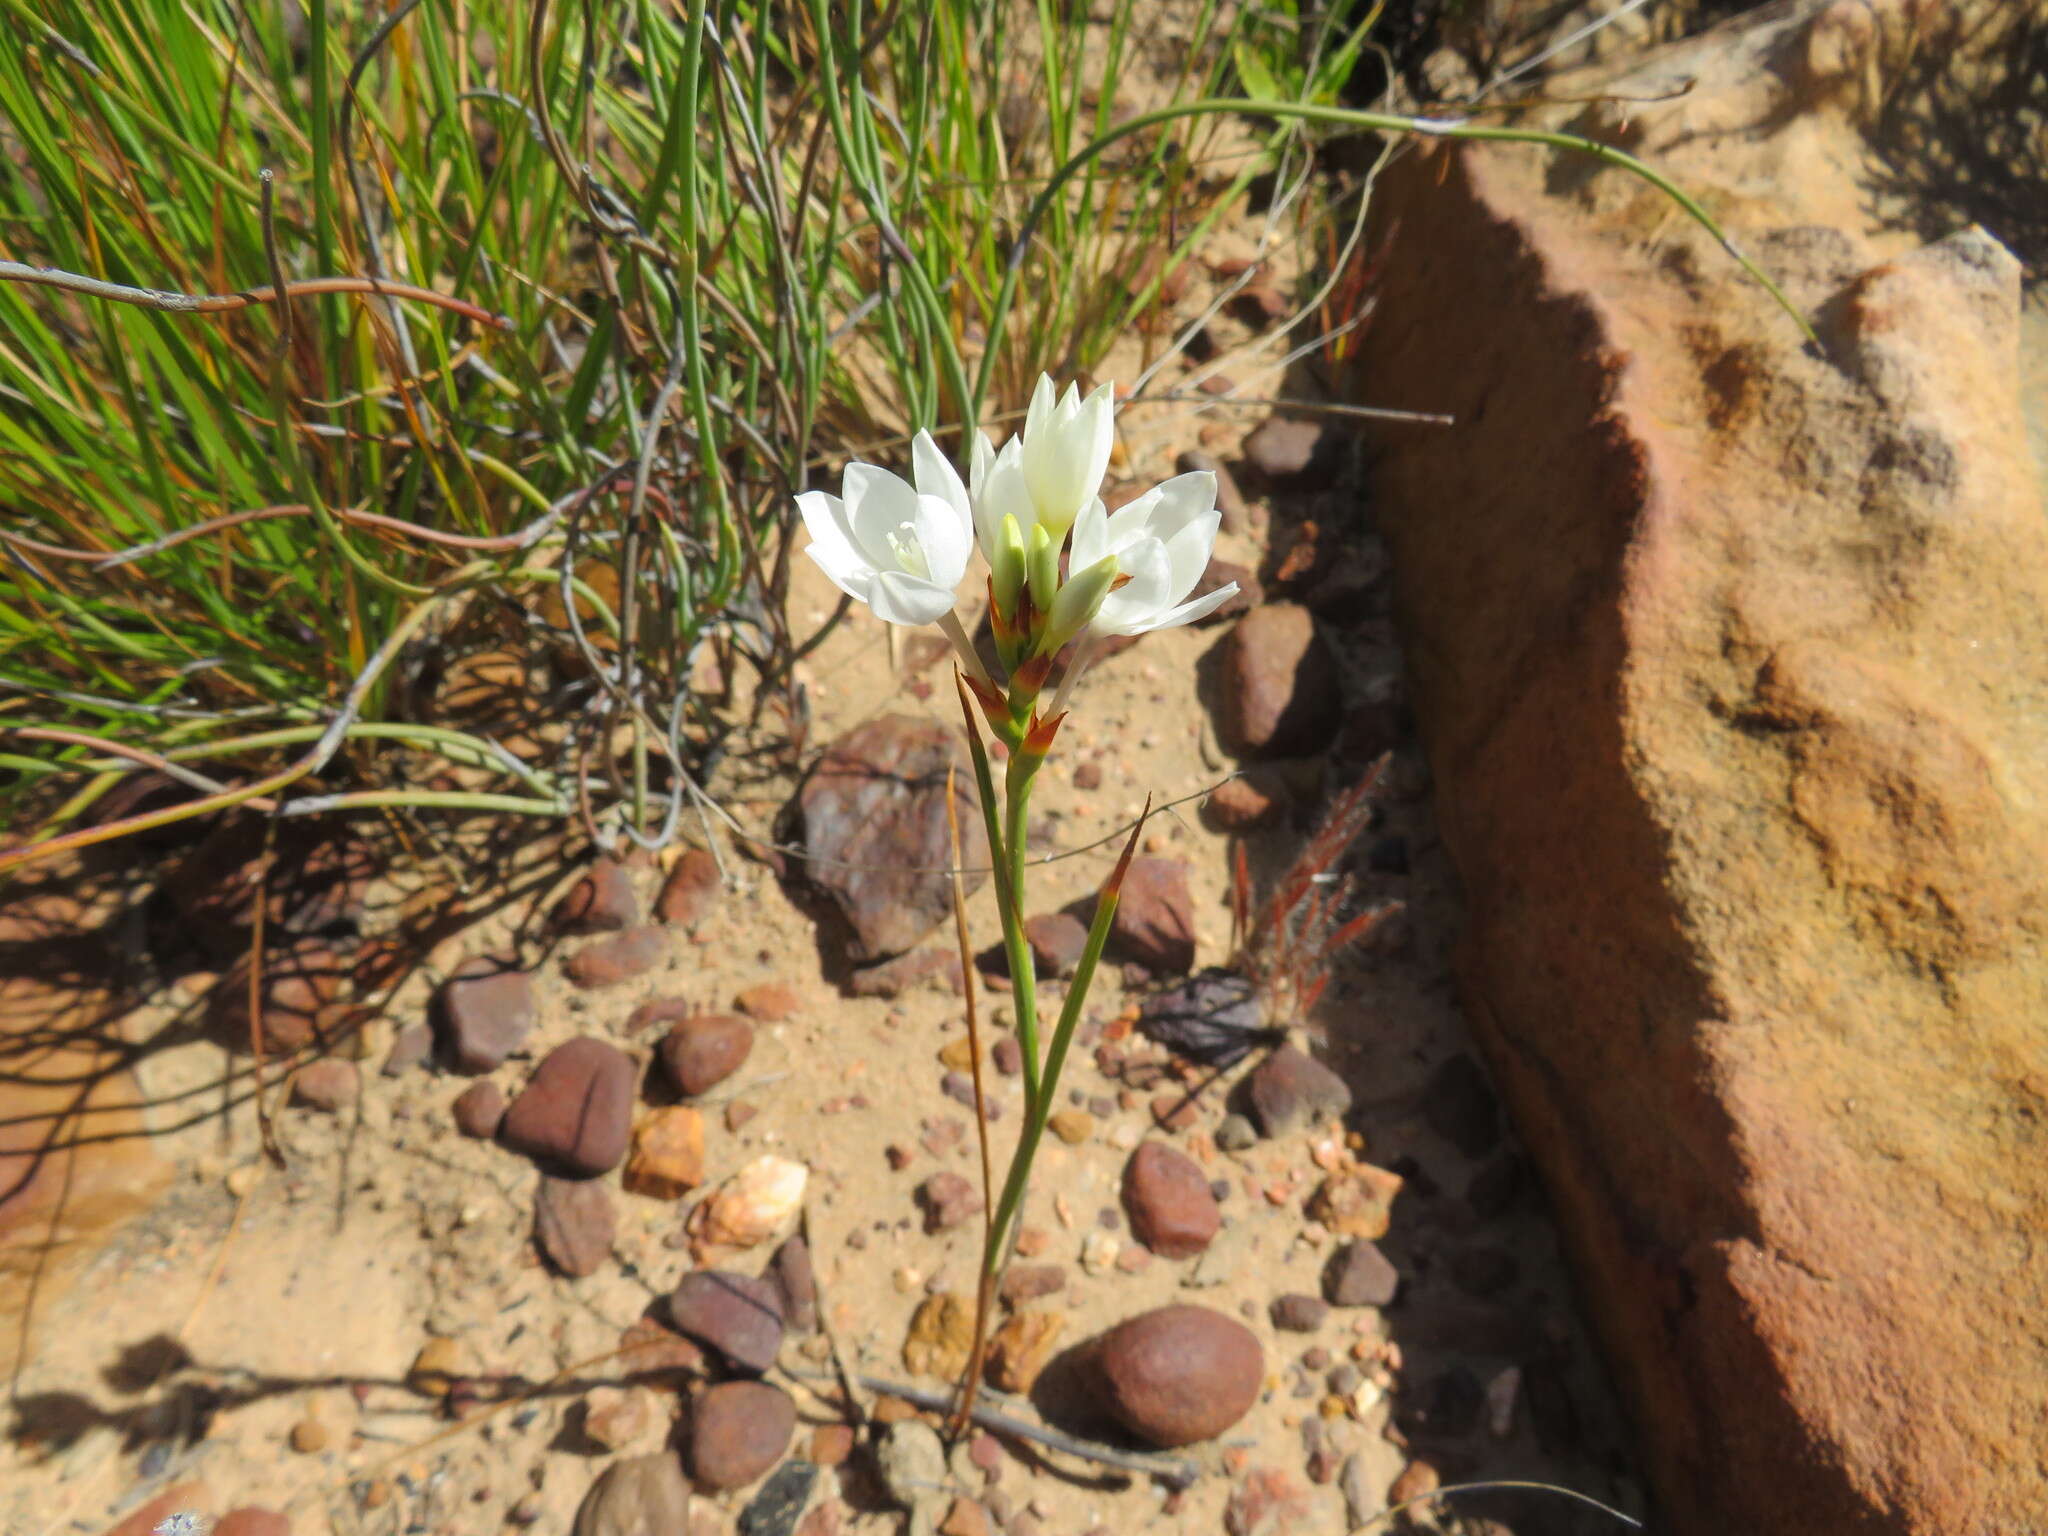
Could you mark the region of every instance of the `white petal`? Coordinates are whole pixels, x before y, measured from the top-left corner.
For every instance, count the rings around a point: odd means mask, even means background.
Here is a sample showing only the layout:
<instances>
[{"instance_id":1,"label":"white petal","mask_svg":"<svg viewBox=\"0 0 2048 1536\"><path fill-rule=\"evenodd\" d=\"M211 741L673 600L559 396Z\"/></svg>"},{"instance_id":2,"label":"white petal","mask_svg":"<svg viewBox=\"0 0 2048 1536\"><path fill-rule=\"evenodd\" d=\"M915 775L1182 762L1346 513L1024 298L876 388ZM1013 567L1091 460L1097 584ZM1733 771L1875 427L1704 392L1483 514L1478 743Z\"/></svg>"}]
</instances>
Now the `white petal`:
<instances>
[{"instance_id":1,"label":"white petal","mask_svg":"<svg viewBox=\"0 0 2048 1536\"><path fill-rule=\"evenodd\" d=\"M939 449L928 432L920 430L913 439L912 456L915 487L920 495L937 497L955 508L962 525L972 524L969 495L954 466Z\"/></svg>"},{"instance_id":2,"label":"white petal","mask_svg":"<svg viewBox=\"0 0 2048 1536\"><path fill-rule=\"evenodd\" d=\"M1054 387L1049 375L1041 374L1036 385L1028 408L1023 437L1028 440L1041 438L1047 429L1052 425L1055 407Z\"/></svg>"},{"instance_id":3,"label":"white petal","mask_svg":"<svg viewBox=\"0 0 2048 1536\"><path fill-rule=\"evenodd\" d=\"M956 588L964 575L973 543L966 511L937 496L920 494L914 532L926 562L928 579L950 591Z\"/></svg>"},{"instance_id":4,"label":"white petal","mask_svg":"<svg viewBox=\"0 0 2048 1536\"><path fill-rule=\"evenodd\" d=\"M896 566L889 539L907 524L913 524L917 514L917 493L909 484L887 470L857 461L847 464L843 476L843 492L853 544L878 570Z\"/></svg>"},{"instance_id":5,"label":"white petal","mask_svg":"<svg viewBox=\"0 0 2048 1536\"><path fill-rule=\"evenodd\" d=\"M1199 471L1172 477L1155 488L1158 499L1152 518L1155 533L1163 539L1171 538L1177 531L1197 518L1214 511L1216 504L1216 478L1213 472Z\"/></svg>"},{"instance_id":6,"label":"white petal","mask_svg":"<svg viewBox=\"0 0 2048 1536\"><path fill-rule=\"evenodd\" d=\"M970 473L970 501L978 501L982 494L988 474L994 463L996 456L995 447L986 432L976 431L971 448Z\"/></svg>"},{"instance_id":7,"label":"white petal","mask_svg":"<svg viewBox=\"0 0 2048 1536\"><path fill-rule=\"evenodd\" d=\"M826 493L812 491L799 494L795 499L813 543L807 547L819 564L845 589L841 572L849 579L856 570L866 570L870 564L851 542L843 501Z\"/></svg>"},{"instance_id":8,"label":"white petal","mask_svg":"<svg viewBox=\"0 0 2048 1536\"><path fill-rule=\"evenodd\" d=\"M1175 627L1199 620L1219 608L1239 591L1238 585L1234 580L1213 592L1181 604L1156 616L1148 628L1159 629Z\"/></svg>"},{"instance_id":9,"label":"white petal","mask_svg":"<svg viewBox=\"0 0 2048 1536\"><path fill-rule=\"evenodd\" d=\"M873 612L887 622L909 626L920 626L934 623L954 607L954 591L900 571L879 572L874 579L867 600Z\"/></svg>"},{"instance_id":10,"label":"white petal","mask_svg":"<svg viewBox=\"0 0 2048 1536\"><path fill-rule=\"evenodd\" d=\"M1153 487L1108 516L1106 549L1113 551L1127 548L1142 538L1159 536L1154 527L1159 497L1159 487Z\"/></svg>"},{"instance_id":11,"label":"white petal","mask_svg":"<svg viewBox=\"0 0 2048 1536\"><path fill-rule=\"evenodd\" d=\"M1105 382L1079 405L1076 421L1068 436L1068 448L1073 453L1079 479L1086 494L1091 494L1100 485L1107 468L1114 441L1114 394L1112 385Z\"/></svg>"},{"instance_id":12,"label":"white petal","mask_svg":"<svg viewBox=\"0 0 2048 1536\"><path fill-rule=\"evenodd\" d=\"M1020 529L1027 537L1036 520L1035 508L1022 467L1023 446L1019 439L1011 438L998 453L974 504L976 536L986 557L993 558L1003 519L1007 515L1016 517Z\"/></svg>"},{"instance_id":13,"label":"white petal","mask_svg":"<svg viewBox=\"0 0 2048 1536\"><path fill-rule=\"evenodd\" d=\"M1142 538L1118 554L1118 569L1131 580L1105 598L1093 628L1103 634L1137 634L1151 628L1156 616L1170 604L1174 595L1167 590L1171 572L1164 544L1149 536Z\"/></svg>"},{"instance_id":14,"label":"white petal","mask_svg":"<svg viewBox=\"0 0 2048 1536\"><path fill-rule=\"evenodd\" d=\"M1078 570L1094 564L1113 552L1109 538L1108 516L1101 498L1095 497L1084 507L1074 523L1071 537L1070 570Z\"/></svg>"},{"instance_id":15,"label":"white petal","mask_svg":"<svg viewBox=\"0 0 2048 1536\"><path fill-rule=\"evenodd\" d=\"M867 602L870 597L874 577L871 569L863 563L844 564L834 559L829 547L822 540L806 546L805 552L840 590L859 601Z\"/></svg>"},{"instance_id":16,"label":"white petal","mask_svg":"<svg viewBox=\"0 0 2048 1536\"><path fill-rule=\"evenodd\" d=\"M1211 511L1185 525L1164 541L1172 571L1169 585L1173 600L1177 601L1193 588L1208 565L1213 549L1221 514Z\"/></svg>"}]
</instances>

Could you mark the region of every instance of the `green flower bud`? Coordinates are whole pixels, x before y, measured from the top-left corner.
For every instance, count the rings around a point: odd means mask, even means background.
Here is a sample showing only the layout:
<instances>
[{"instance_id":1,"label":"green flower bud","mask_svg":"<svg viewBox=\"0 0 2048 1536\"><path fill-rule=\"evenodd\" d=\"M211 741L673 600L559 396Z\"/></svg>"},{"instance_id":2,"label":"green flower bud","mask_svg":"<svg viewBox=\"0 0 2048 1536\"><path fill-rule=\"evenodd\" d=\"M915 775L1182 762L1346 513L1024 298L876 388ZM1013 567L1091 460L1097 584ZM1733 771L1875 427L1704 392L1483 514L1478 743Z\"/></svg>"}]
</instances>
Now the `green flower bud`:
<instances>
[{"instance_id":1,"label":"green flower bud","mask_svg":"<svg viewBox=\"0 0 2048 1536\"><path fill-rule=\"evenodd\" d=\"M1071 575L1058 591L1052 604L1040 650L1042 654L1050 654L1063 646L1092 621L1119 575L1117 558L1111 554Z\"/></svg>"},{"instance_id":2,"label":"green flower bud","mask_svg":"<svg viewBox=\"0 0 2048 1536\"><path fill-rule=\"evenodd\" d=\"M998 613L1007 621L1014 621L1027 576L1027 560L1025 540L1020 524L1014 515L1006 515L1002 521L991 559L993 596Z\"/></svg>"},{"instance_id":3,"label":"green flower bud","mask_svg":"<svg viewBox=\"0 0 2048 1536\"><path fill-rule=\"evenodd\" d=\"M1059 587L1058 569L1059 545L1042 523L1035 523L1031 532L1028 575L1033 602L1040 614L1050 611Z\"/></svg>"}]
</instances>

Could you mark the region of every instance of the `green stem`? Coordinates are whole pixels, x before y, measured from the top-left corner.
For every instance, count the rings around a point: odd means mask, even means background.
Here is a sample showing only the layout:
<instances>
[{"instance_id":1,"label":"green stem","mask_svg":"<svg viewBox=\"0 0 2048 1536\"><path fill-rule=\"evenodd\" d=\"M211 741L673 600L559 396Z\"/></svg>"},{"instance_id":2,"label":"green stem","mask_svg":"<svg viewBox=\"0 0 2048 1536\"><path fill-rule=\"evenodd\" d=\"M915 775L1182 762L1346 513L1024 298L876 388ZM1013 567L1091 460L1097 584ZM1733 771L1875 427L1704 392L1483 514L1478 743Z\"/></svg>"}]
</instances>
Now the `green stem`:
<instances>
[{"instance_id":1,"label":"green stem","mask_svg":"<svg viewBox=\"0 0 2048 1536\"><path fill-rule=\"evenodd\" d=\"M1034 965L1025 933L1024 883L1029 791L1041 758L1012 750L1005 779L1006 811L1002 852L996 856L1000 886L1007 886L1008 902L998 902L1011 978L1018 1038L1024 1064L1025 1114L1035 1115L1041 1098L1050 1091L1040 1065Z\"/></svg>"}]
</instances>

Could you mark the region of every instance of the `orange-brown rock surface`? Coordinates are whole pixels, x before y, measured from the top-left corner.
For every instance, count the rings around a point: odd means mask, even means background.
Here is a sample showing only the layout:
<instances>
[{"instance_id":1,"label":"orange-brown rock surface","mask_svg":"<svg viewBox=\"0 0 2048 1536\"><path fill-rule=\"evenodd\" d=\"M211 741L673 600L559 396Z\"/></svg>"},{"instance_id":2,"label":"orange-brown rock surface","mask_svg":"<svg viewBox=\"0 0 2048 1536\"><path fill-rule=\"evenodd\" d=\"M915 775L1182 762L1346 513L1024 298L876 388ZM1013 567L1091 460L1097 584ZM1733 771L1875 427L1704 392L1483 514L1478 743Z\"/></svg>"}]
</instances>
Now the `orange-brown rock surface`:
<instances>
[{"instance_id":1,"label":"orange-brown rock surface","mask_svg":"<svg viewBox=\"0 0 2048 1536\"><path fill-rule=\"evenodd\" d=\"M1393 548L1445 839L1471 895L1464 992L1518 1125L1542 1165L1642 1435L1669 1526L1692 1536L2016 1532L2048 1504L2048 724L2048 521L2017 402L2018 262L1981 230L1918 244L1939 209L1896 203L1900 164L1870 138L1910 59L1969 60L1995 7L1873 3L1780 5L1613 75L1549 81L1554 98L1628 97L1630 105L1553 110L1550 121L1626 145L1696 192L1817 321L1821 350L1659 195L1617 173L1511 145L1413 155L1381 184L1377 208L1400 219L1363 360L1374 402L1456 415L1455 428L1388 427L1376 444L1381 520Z\"/></svg>"}]
</instances>

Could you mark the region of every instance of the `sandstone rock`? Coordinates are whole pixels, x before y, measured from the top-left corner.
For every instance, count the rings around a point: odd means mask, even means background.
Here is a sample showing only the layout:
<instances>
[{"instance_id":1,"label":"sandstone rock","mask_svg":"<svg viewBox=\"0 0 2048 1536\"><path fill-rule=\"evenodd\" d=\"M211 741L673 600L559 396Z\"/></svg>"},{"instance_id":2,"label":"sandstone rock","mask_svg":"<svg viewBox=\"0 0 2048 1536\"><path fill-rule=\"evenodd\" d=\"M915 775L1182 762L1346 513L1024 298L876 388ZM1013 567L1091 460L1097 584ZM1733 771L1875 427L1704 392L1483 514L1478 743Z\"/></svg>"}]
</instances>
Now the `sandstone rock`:
<instances>
[{"instance_id":1,"label":"sandstone rock","mask_svg":"<svg viewBox=\"0 0 2048 1536\"><path fill-rule=\"evenodd\" d=\"M592 1485L578 1509L571 1536L679 1536L690 1529L691 1490L676 1454L666 1452L613 1462Z\"/></svg>"},{"instance_id":2,"label":"sandstone rock","mask_svg":"<svg viewBox=\"0 0 2048 1536\"><path fill-rule=\"evenodd\" d=\"M924 1213L924 1229L928 1234L957 1228L984 1209L980 1191L964 1176L949 1169L929 1176L919 1187L916 1195Z\"/></svg>"},{"instance_id":3,"label":"sandstone rock","mask_svg":"<svg viewBox=\"0 0 2048 1536\"><path fill-rule=\"evenodd\" d=\"M1214 1438L1236 1423L1256 1401L1263 1379L1263 1356L1255 1336L1239 1322L1207 1308L1189 1305L1171 1305L1138 1315L1104 1334L1093 1351L1093 1363L1109 1412L1132 1433L1160 1448L1172 1448Z\"/></svg>"},{"instance_id":4,"label":"sandstone rock","mask_svg":"<svg viewBox=\"0 0 2048 1536\"><path fill-rule=\"evenodd\" d=\"M903 1350L904 1364L915 1374L933 1376L949 1382L957 1381L967 1367L973 1348L974 1305L972 1299L955 1292L943 1292L927 1297L914 1313Z\"/></svg>"},{"instance_id":5,"label":"sandstone rock","mask_svg":"<svg viewBox=\"0 0 2048 1536\"><path fill-rule=\"evenodd\" d=\"M675 1200L704 1181L704 1128L701 1113L687 1106L666 1106L649 1111L633 1129L631 1150L622 1179L623 1188L633 1193L664 1200Z\"/></svg>"},{"instance_id":6,"label":"sandstone rock","mask_svg":"<svg viewBox=\"0 0 2048 1536\"><path fill-rule=\"evenodd\" d=\"M309 1063L295 1075L292 1085L292 1102L328 1113L335 1113L355 1102L361 1090L360 1071L352 1061L325 1059Z\"/></svg>"},{"instance_id":7,"label":"sandstone rock","mask_svg":"<svg viewBox=\"0 0 2048 1536\"><path fill-rule=\"evenodd\" d=\"M322 1043L340 1016L339 1004L349 967L323 940L307 939L269 950L263 958L261 976L263 1049L267 1055L285 1055ZM213 1037L230 1050L244 1053L250 1050L250 955L246 950L220 974L209 997L207 1019Z\"/></svg>"},{"instance_id":8,"label":"sandstone rock","mask_svg":"<svg viewBox=\"0 0 2048 1536\"><path fill-rule=\"evenodd\" d=\"M448 1063L458 1072L481 1074L493 1070L519 1049L534 1026L536 1015L530 976L507 957L476 956L462 962L437 992L435 1013Z\"/></svg>"},{"instance_id":9,"label":"sandstone rock","mask_svg":"<svg viewBox=\"0 0 2048 1536\"><path fill-rule=\"evenodd\" d=\"M753 1027L737 1015L701 1015L676 1022L658 1046L658 1055L672 1083L685 1097L705 1093L736 1072L747 1059L753 1043Z\"/></svg>"},{"instance_id":10,"label":"sandstone rock","mask_svg":"<svg viewBox=\"0 0 2048 1536\"><path fill-rule=\"evenodd\" d=\"M746 1016L762 1022L778 1022L789 1018L801 1011L804 1001L801 989L788 982L770 981L754 985L742 990L735 998L735 1005Z\"/></svg>"},{"instance_id":11,"label":"sandstone rock","mask_svg":"<svg viewBox=\"0 0 2048 1536\"><path fill-rule=\"evenodd\" d=\"M1157 1256L1175 1259L1191 1257L1206 1248L1220 1227L1221 1215L1205 1174L1191 1158L1164 1143L1150 1140L1139 1145L1125 1167L1122 1196L1134 1236Z\"/></svg>"},{"instance_id":12,"label":"sandstone rock","mask_svg":"<svg viewBox=\"0 0 2048 1536\"><path fill-rule=\"evenodd\" d=\"M697 928L715 909L723 893L723 884L716 858L708 849L692 848L685 851L669 874L656 900L655 915L660 922L689 929Z\"/></svg>"},{"instance_id":13,"label":"sandstone rock","mask_svg":"<svg viewBox=\"0 0 2048 1536\"><path fill-rule=\"evenodd\" d=\"M768 1471L785 1452L796 1426L795 1404L780 1389L762 1382L734 1380L701 1391L692 1404L689 1438L690 1463L696 1482L713 1491L742 1487Z\"/></svg>"},{"instance_id":14,"label":"sandstone rock","mask_svg":"<svg viewBox=\"0 0 2048 1536\"><path fill-rule=\"evenodd\" d=\"M1423 1113L1432 1128L1470 1158L1484 1157L1499 1143L1500 1131L1496 1100L1482 1070L1468 1054L1460 1053L1450 1058L1433 1075L1423 1097Z\"/></svg>"},{"instance_id":15,"label":"sandstone rock","mask_svg":"<svg viewBox=\"0 0 2048 1536\"><path fill-rule=\"evenodd\" d=\"M1347 1243L1333 1255L1324 1275L1324 1294L1331 1304L1340 1307L1385 1307L1393 1302L1400 1284L1400 1273L1374 1242L1366 1240L1355 1240Z\"/></svg>"},{"instance_id":16,"label":"sandstone rock","mask_svg":"<svg viewBox=\"0 0 2048 1536\"><path fill-rule=\"evenodd\" d=\"M1390 1225L1392 1205L1404 1182L1400 1175L1371 1165L1362 1164L1332 1172L1321 1182L1306 1206L1306 1213L1338 1235L1375 1240L1385 1235Z\"/></svg>"},{"instance_id":17,"label":"sandstone rock","mask_svg":"<svg viewBox=\"0 0 2048 1536\"><path fill-rule=\"evenodd\" d=\"M535 1239L548 1260L563 1274L576 1279L594 1273L609 1255L616 1228L616 1218L609 1193L601 1183L542 1176L536 1198Z\"/></svg>"},{"instance_id":18,"label":"sandstone rock","mask_svg":"<svg viewBox=\"0 0 2048 1536\"><path fill-rule=\"evenodd\" d=\"M554 923L559 932L575 935L619 931L639 923L640 914L639 901L628 872L617 860L600 857L563 897L552 914Z\"/></svg>"},{"instance_id":19,"label":"sandstone rock","mask_svg":"<svg viewBox=\"0 0 2048 1536\"><path fill-rule=\"evenodd\" d=\"M606 1041L585 1035L557 1047L546 1056L507 1110L499 1132L506 1145L570 1176L594 1177L617 1166L625 1154L631 1127L631 1114L637 1073L632 1059Z\"/></svg>"},{"instance_id":20,"label":"sandstone rock","mask_svg":"<svg viewBox=\"0 0 2048 1536\"><path fill-rule=\"evenodd\" d=\"M752 1246L779 1234L800 1209L809 1173L803 1164L772 1155L763 1155L744 1166L723 1185L707 1206L706 1235L713 1241L739 1247Z\"/></svg>"},{"instance_id":21,"label":"sandstone rock","mask_svg":"<svg viewBox=\"0 0 2048 1536\"><path fill-rule=\"evenodd\" d=\"M850 956L859 964L907 951L952 912L951 880L943 872L952 862L945 798L948 765L954 765L963 863L972 867L987 865L986 846L971 767L957 730L907 716L891 715L858 727L827 750L799 796L810 880L831 898L851 928ZM985 878L978 874L965 879L970 892Z\"/></svg>"},{"instance_id":22,"label":"sandstone rock","mask_svg":"<svg viewBox=\"0 0 2048 1536\"><path fill-rule=\"evenodd\" d=\"M1549 81L1553 98L1614 99L1688 80L1683 97L1626 109L1633 149L1708 203L1823 331L1818 350L1703 235L1642 233L1669 205L1612 177L1491 148L1417 156L1379 184L1373 211L1401 218L1362 364L1462 426L1438 435L1383 433L1374 462L1376 515L1392 546L1421 732L1430 749L1445 848L1472 894L1461 976L1488 1065L1548 1187L1676 1536L2020 1530L2048 1506L2048 1466L2008 1452L2048 1418L2041 1345L2048 1038L2048 803L2014 776L2048 759L2048 530L2015 390L2020 266L1978 231L1915 250L1914 230L1952 215L1879 211L1899 145L1869 135L1937 109L1967 122L1994 110L1967 71L2004 81L2018 7L1808 3L1769 7L1639 63ZM1529 118L1556 127L1585 110L1572 105Z\"/></svg>"},{"instance_id":23,"label":"sandstone rock","mask_svg":"<svg viewBox=\"0 0 2048 1536\"><path fill-rule=\"evenodd\" d=\"M616 985L647 973L669 955L671 940L663 926L648 924L623 929L585 944L564 962L563 974L576 985L590 990Z\"/></svg>"},{"instance_id":24,"label":"sandstone rock","mask_svg":"<svg viewBox=\"0 0 2048 1536\"><path fill-rule=\"evenodd\" d=\"M1287 1135L1324 1119L1339 1119L1352 1108L1351 1088L1334 1071L1290 1044L1274 1051L1247 1079L1245 1093L1248 1106L1262 1134L1269 1138Z\"/></svg>"},{"instance_id":25,"label":"sandstone rock","mask_svg":"<svg viewBox=\"0 0 2048 1536\"><path fill-rule=\"evenodd\" d=\"M1028 1394L1051 1357L1053 1348L1064 1329L1065 1316L1055 1312L1028 1310L1016 1313L996 1328L991 1338L986 1377L997 1389L1019 1394Z\"/></svg>"},{"instance_id":26,"label":"sandstone rock","mask_svg":"<svg viewBox=\"0 0 2048 1536\"><path fill-rule=\"evenodd\" d=\"M1340 699L1336 662L1306 609L1291 603L1270 603L1253 610L1238 621L1224 642L1221 673L1219 734L1228 750L1245 757L1298 757L1319 752L1331 742L1338 728Z\"/></svg>"},{"instance_id":27,"label":"sandstone rock","mask_svg":"<svg viewBox=\"0 0 2048 1536\"><path fill-rule=\"evenodd\" d=\"M701 1270L684 1274L671 1294L668 1305L671 1320L680 1333L718 1352L731 1368L755 1374L765 1372L773 1365L781 1345L784 1328L780 1292L771 1280L721 1271Z\"/></svg>"},{"instance_id":28,"label":"sandstone rock","mask_svg":"<svg viewBox=\"0 0 2048 1536\"><path fill-rule=\"evenodd\" d=\"M1182 860L1139 856L1130 862L1108 941L1122 956L1158 972L1178 974L1192 970L1195 956L1195 931L1192 900L1187 881L1187 864Z\"/></svg>"},{"instance_id":29,"label":"sandstone rock","mask_svg":"<svg viewBox=\"0 0 2048 1536\"><path fill-rule=\"evenodd\" d=\"M1025 933L1030 945L1036 975L1040 976L1071 977L1083 956L1088 934L1087 924L1069 912L1055 911L1032 916L1025 921Z\"/></svg>"},{"instance_id":30,"label":"sandstone rock","mask_svg":"<svg viewBox=\"0 0 2048 1536\"><path fill-rule=\"evenodd\" d=\"M504 1116L506 1101L502 1090L496 1082L486 1079L474 1083L456 1098L451 1108L451 1114L459 1132L466 1137L477 1139L489 1139L495 1136Z\"/></svg>"}]
</instances>

